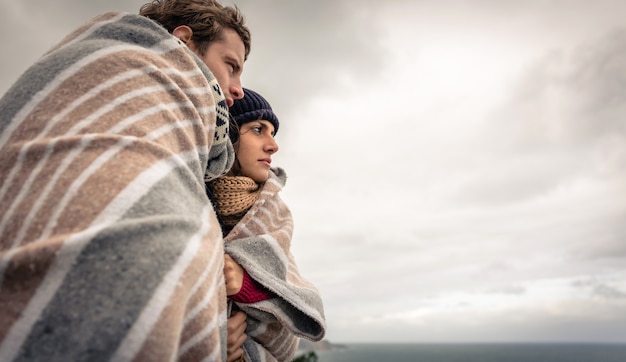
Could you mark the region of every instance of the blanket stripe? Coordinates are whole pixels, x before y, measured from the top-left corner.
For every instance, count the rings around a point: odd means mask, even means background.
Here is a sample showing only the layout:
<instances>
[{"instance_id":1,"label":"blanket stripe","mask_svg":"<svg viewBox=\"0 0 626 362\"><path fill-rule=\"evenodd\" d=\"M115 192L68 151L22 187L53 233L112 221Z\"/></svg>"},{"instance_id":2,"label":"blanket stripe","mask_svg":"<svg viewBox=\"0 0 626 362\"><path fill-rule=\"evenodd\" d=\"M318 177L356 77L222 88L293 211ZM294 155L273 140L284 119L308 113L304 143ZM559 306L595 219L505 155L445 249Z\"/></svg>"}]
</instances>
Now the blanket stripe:
<instances>
[{"instance_id":1,"label":"blanket stripe","mask_svg":"<svg viewBox=\"0 0 626 362\"><path fill-rule=\"evenodd\" d=\"M0 283L0 361L46 360L51 361L147 360L216 361L225 359L226 296L223 281L223 252L220 226L204 190L204 181L225 173L235 159L228 136L227 108L217 82L204 63L183 44L157 24L142 16L109 12L86 23L52 49L22 75L0 100Z\"/></svg>"},{"instance_id":2,"label":"blanket stripe","mask_svg":"<svg viewBox=\"0 0 626 362\"><path fill-rule=\"evenodd\" d=\"M57 87L59 82L72 73L58 74L69 64L77 63L76 56L86 56L81 53L68 52L62 56L67 60L67 65L62 62L47 61L45 56L37 63L30 67L28 71L21 76L21 80L8 90L6 95L0 102L3 113L3 122L0 122L0 147L4 146L8 138L38 103L46 96L42 95L50 92L48 91ZM126 14L118 13L110 13L103 15L98 19L84 25L66 38L47 54L54 53L54 50L69 44L79 35L85 37L106 23L116 23ZM9 97L14 92L19 92L19 96ZM13 122L6 122L9 118ZM53 82L55 78L59 80Z\"/></svg>"},{"instance_id":3,"label":"blanket stripe","mask_svg":"<svg viewBox=\"0 0 626 362\"><path fill-rule=\"evenodd\" d=\"M250 338L244 344L245 353L251 361L290 361L296 351L299 337L317 341L322 339L325 333L325 319L321 297L314 285L301 276L290 250L293 227L293 220L291 212L279 196L279 192L286 182L286 175L283 169L275 168L270 171L270 178L264 183L259 197L249 211L225 238L225 251L247 271L253 279L275 293L277 297L251 304L237 303L237 306L248 314L248 327L246 332Z\"/></svg>"}]
</instances>

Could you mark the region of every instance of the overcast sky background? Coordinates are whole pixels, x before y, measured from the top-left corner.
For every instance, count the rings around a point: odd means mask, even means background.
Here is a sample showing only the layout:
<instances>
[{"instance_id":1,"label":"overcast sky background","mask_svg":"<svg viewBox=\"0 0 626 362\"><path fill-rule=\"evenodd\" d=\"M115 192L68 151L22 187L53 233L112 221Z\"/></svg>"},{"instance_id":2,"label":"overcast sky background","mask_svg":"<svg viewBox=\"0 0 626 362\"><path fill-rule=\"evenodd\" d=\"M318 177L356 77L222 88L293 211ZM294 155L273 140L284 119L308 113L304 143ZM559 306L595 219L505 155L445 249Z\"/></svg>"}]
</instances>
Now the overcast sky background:
<instances>
[{"instance_id":1,"label":"overcast sky background","mask_svg":"<svg viewBox=\"0 0 626 362\"><path fill-rule=\"evenodd\" d=\"M286 169L289 179L284 195L297 219L292 250L304 275L318 286L324 299L328 324L327 339L333 342L577 341L626 342L626 46L625 1L617 0L470 0L378 1L232 0L244 11L253 36L253 48L244 72L245 85L265 95L282 121L277 138L281 148L273 163ZM136 12L145 1L0 0L0 95L36 59L80 23L106 10Z\"/></svg>"}]
</instances>

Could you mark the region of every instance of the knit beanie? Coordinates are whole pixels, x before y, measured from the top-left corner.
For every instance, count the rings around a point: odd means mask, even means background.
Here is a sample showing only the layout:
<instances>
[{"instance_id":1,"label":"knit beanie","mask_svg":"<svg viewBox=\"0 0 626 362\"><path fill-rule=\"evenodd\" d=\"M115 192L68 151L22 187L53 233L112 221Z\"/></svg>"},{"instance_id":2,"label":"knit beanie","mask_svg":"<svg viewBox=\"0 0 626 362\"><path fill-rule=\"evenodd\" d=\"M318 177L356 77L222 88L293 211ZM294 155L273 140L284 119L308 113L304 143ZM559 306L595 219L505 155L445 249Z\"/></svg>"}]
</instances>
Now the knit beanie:
<instances>
[{"instance_id":1,"label":"knit beanie","mask_svg":"<svg viewBox=\"0 0 626 362\"><path fill-rule=\"evenodd\" d=\"M231 115L234 119L239 127L246 123L257 120L266 120L273 124L275 134L277 133L279 126L279 122L268 101L259 94L249 89L244 88L244 97L241 99L235 100L233 105L228 109Z\"/></svg>"}]
</instances>

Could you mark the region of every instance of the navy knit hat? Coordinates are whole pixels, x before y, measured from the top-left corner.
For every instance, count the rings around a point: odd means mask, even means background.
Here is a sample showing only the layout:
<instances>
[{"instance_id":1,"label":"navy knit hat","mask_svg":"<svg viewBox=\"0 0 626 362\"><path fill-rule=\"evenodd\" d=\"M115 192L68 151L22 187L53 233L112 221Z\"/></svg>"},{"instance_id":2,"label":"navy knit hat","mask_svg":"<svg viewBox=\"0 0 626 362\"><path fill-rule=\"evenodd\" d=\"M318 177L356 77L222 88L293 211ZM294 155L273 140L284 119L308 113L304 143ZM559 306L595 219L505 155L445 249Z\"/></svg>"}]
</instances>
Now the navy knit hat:
<instances>
[{"instance_id":1,"label":"navy knit hat","mask_svg":"<svg viewBox=\"0 0 626 362\"><path fill-rule=\"evenodd\" d=\"M279 121L276 115L273 111L268 101L259 94L249 89L244 88L244 98L237 100L235 100L233 106L229 107L229 111L239 127L246 123L257 120L268 120L274 127L274 133L277 133L279 126Z\"/></svg>"}]
</instances>

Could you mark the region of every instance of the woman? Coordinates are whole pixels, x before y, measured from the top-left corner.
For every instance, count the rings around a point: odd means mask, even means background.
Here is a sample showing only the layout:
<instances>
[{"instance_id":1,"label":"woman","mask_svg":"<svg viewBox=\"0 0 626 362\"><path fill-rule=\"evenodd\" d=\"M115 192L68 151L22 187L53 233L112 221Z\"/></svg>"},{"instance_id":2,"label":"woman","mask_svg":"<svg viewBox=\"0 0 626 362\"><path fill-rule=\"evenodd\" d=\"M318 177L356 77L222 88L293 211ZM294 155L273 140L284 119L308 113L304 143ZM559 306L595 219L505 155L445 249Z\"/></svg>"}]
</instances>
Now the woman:
<instances>
[{"instance_id":1,"label":"woman","mask_svg":"<svg viewBox=\"0 0 626 362\"><path fill-rule=\"evenodd\" d=\"M325 325L322 301L317 289L300 275L290 250L293 222L291 213L278 194L285 184L287 174L280 168L271 168L272 156L280 149L274 138L279 126L278 119L267 101L260 94L245 88L243 98L235 102L229 110L237 128L232 127L230 134L235 150L235 164L228 174L208 183L207 191L214 204L223 230L226 254L224 271L227 293L234 304L233 308L241 310L247 314L246 340L243 346L245 357L250 361L290 361L296 351L299 337L317 341L324 337Z\"/></svg>"}]
</instances>

